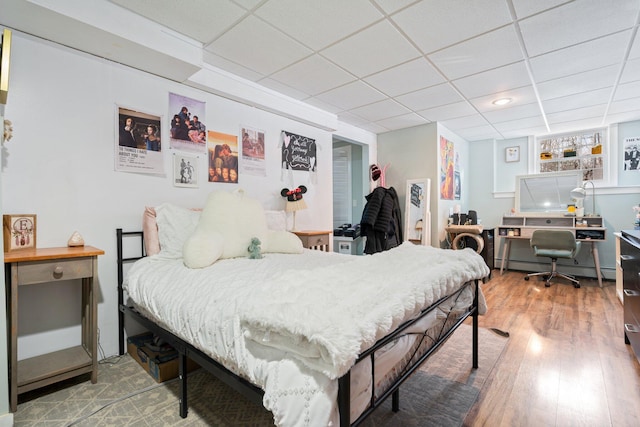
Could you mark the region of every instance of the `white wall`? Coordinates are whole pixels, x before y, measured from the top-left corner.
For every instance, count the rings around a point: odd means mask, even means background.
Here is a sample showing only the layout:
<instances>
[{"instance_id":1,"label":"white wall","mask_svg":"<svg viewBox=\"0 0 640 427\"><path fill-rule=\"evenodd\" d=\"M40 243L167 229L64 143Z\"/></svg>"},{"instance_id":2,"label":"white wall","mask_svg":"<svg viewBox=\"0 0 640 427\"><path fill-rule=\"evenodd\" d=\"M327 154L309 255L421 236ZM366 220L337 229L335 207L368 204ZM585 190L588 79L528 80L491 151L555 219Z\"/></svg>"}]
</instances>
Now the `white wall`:
<instances>
[{"instance_id":1,"label":"white wall","mask_svg":"<svg viewBox=\"0 0 640 427\"><path fill-rule=\"evenodd\" d=\"M249 196L259 199L267 209L282 209L285 203L279 193L283 187L305 184L309 189L305 199L309 208L297 216L297 227L332 230L332 133L236 102L15 32L13 40L10 89L5 117L13 121L14 137L5 147L2 169L2 200L4 213L37 213L37 247L65 246L70 235L77 230L88 244L103 249L107 253L99 258L99 312L100 344L106 357L117 352L116 229L137 230L141 228L141 216L145 205L155 205L168 201L185 206L202 206L211 191L243 188ZM219 184L206 182L206 156L202 156L198 189L174 187L171 180L170 153L167 142L169 91L206 102L206 117L201 118L209 130L238 135L241 125L265 130L267 178L240 174L239 184ZM80 340L78 282L64 282L53 285L35 285L21 291L19 325L19 359L78 344ZM166 177L114 171L116 105L162 116L166 122L163 128ZM282 129L316 139L318 150L317 183L311 182L307 173L297 172L292 182L281 182L278 139ZM365 144L375 143L375 136L343 125L339 133Z\"/></svg>"}]
</instances>

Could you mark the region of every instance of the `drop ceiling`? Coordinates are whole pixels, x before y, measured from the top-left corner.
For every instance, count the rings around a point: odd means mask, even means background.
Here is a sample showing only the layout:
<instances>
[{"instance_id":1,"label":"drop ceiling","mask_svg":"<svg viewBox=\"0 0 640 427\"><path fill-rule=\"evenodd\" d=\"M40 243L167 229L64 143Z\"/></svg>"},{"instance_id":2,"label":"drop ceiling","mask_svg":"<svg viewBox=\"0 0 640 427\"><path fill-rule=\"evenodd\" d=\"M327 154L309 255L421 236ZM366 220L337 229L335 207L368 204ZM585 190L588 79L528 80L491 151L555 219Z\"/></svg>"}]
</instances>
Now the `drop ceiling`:
<instances>
[{"instance_id":1,"label":"drop ceiling","mask_svg":"<svg viewBox=\"0 0 640 427\"><path fill-rule=\"evenodd\" d=\"M562 133L601 127L620 122L640 120L640 0L432 0L428 1L396 0L96 0L88 4L78 0L2 0L14 6L0 13L0 24L105 57L188 84L191 76L204 69L220 70L336 115L338 120L375 133L380 133L437 121L469 141ZM156 68L136 63L136 49L152 58L160 50L150 36L146 53L141 46L142 35L133 33L137 27L142 32L145 24L161 28L162 37L171 37L188 46L184 56L193 55L199 59L177 58L173 72L166 71L167 59L155 61ZM103 34L137 40L129 44L122 42L117 53L105 52L105 43L90 43L93 36L98 42ZM71 23L91 36L68 34ZM38 14L46 15L46 25L33 25ZM512 101L501 107L492 102L505 97Z\"/></svg>"}]
</instances>

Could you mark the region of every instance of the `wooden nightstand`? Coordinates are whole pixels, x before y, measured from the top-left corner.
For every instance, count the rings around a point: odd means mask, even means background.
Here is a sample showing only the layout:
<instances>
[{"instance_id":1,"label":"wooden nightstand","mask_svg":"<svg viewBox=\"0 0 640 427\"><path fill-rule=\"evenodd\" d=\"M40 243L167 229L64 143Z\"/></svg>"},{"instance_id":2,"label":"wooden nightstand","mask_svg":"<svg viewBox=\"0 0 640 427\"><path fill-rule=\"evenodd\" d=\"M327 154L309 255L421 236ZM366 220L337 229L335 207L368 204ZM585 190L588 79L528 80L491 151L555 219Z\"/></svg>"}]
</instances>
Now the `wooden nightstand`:
<instances>
[{"instance_id":1,"label":"wooden nightstand","mask_svg":"<svg viewBox=\"0 0 640 427\"><path fill-rule=\"evenodd\" d=\"M17 395L90 372L92 383L96 383L98 370L97 355L97 292L94 288L94 279L97 274L97 256L105 253L101 250L90 246L17 250L4 253L8 305L7 320L9 328L9 378L10 410L14 413L17 409ZM48 283L74 279L82 279L82 338L81 345L18 361L17 356L18 321L18 301L19 287L42 283Z\"/></svg>"},{"instance_id":2,"label":"wooden nightstand","mask_svg":"<svg viewBox=\"0 0 640 427\"><path fill-rule=\"evenodd\" d=\"M329 248L330 238L331 231L308 231L293 231L301 240L304 247L310 249L319 250L329 252Z\"/></svg>"}]
</instances>

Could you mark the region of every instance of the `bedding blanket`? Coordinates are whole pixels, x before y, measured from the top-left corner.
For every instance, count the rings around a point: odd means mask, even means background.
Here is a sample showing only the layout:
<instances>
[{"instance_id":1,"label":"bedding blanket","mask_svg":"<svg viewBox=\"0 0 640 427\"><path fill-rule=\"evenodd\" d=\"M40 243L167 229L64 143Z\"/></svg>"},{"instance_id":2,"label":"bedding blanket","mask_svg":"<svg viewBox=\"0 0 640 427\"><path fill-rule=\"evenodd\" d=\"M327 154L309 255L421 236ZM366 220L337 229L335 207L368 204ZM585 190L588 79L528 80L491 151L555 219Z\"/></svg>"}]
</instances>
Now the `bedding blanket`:
<instances>
[{"instance_id":1,"label":"bedding blanket","mask_svg":"<svg viewBox=\"0 0 640 427\"><path fill-rule=\"evenodd\" d=\"M274 414L274 424L285 427L337 426L337 383L319 370L310 368L300 353L294 358L273 346L278 332L294 328L280 326L287 319L293 319L307 332L292 336L314 343L301 353L320 351L314 346L318 342L327 348L328 358L343 359L342 365L347 367L353 349L363 347L395 322L395 316L401 311L412 313L419 308L421 299L428 301L468 280L486 276L488 271L481 257L470 250L456 251L402 245L384 253L362 257L306 250L301 254L266 254L263 259L252 260L245 257L219 260L209 267L198 269L187 268L181 258L166 257L161 253L138 260L129 270L124 285L129 299L148 317L201 350L233 372L264 389L263 405ZM332 317L345 321L344 315L358 316L369 308L373 311L357 327L347 326L349 332L338 332L338 340L331 336L320 339L323 335L345 327L332 322ZM367 333L364 339L352 336L357 328L366 329L381 322L377 319L389 319ZM400 286L413 295L407 303L393 290L393 286ZM271 316L280 316L273 330L258 327ZM438 284L435 291L420 290L419 280ZM392 310L386 310L375 301L382 297L394 302ZM392 261L391 267L376 265L389 256L394 258L396 252L401 259ZM343 340L344 336L352 342L346 351L332 342ZM468 306L470 295L462 295L454 308ZM246 338L240 317L258 341ZM327 371L333 370L325 367L328 362L313 365ZM318 321L318 334L308 325ZM345 368L334 369L334 377ZM286 300L276 301L284 292ZM361 306L352 305L353 300L359 301ZM352 412L353 420L360 412ZM361 267L367 270L355 274ZM341 307L327 307L333 304Z\"/></svg>"},{"instance_id":2,"label":"bedding blanket","mask_svg":"<svg viewBox=\"0 0 640 427\"><path fill-rule=\"evenodd\" d=\"M488 276L489 270L481 256L472 250L444 250L405 242L397 248L368 256L356 257L350 262L332 266L300 271L289 270L264 282L240 308L239 318L246 338L262 346L287 351L310 368L321 372L332 379L339 378L349 370L361 352L392 331L405 321L416 316L421 310L458 289L462 283ZM481 315L486 306L480 292Z\"/></svg>"}]
</instances>

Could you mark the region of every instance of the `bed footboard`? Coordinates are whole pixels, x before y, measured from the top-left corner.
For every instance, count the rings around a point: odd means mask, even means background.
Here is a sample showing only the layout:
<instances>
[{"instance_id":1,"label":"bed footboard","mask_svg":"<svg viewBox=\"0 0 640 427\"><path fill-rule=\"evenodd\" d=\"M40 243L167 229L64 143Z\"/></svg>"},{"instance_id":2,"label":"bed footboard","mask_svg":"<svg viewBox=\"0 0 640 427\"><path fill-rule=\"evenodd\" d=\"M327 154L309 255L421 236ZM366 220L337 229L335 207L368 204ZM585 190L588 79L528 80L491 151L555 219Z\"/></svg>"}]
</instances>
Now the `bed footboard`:
<instances>
[{"instance_id":1,"label":"bed footboard","mask_svg":"<svg viewBox=\"0 0 640 427\"><path fill-rule=\"evenodd\" d=\"M180 401L179 413L184 419L188 412L187 387L187 357L193 360L222 381L252 401L261 404L264 393L260 388L233 373L201 351L151 320L133 306L126 304L124 296L124 265L138 260L146 256L142 231L126 232L117 228L118 297L119 351L121 355L125 353L125 314L130 316L143 326L165 340L177 350L179 355ZM372 391L371 400L368 407L354 423L350 424L350 396L351 380L349 372L338 380L339 385L337 402L339 410L341 426L358 425L390 396L392 397L392 407L394 411L399 411L399 388L410 375L422 365L453 333L468 317L472 315L472 368L478 368L478 302L479 280L467 283L464 287L472 286L474 290L473 304L461 315L456 318L452 326L442 334L436 342L417 358L409 363L398 377L378 396ZM443 298L422 312L420 316L401 325L396 331L377 342L374 346L363 353L358 359L371 358L373 373L375 365L375 352L399 337L409 328L433 310L447 298ZM123 240L126 238L140 239L139 254L129 257L124 257Z\"/></svg>"},{"instance_id":2,"label":"bed footboard","mask_svg":"<svg viewBox=\"0 0 640 427\"><path fill-rule=\"evenodd\" d=\"M375 394L375 386L372 390L369 406L363 412L352 424L350 420L350 376L349 372L339 379L338 399L340 418L340 426L357 426L363 421L390 396L392 397L392 410L395 412L399 411L399 388L426 360L442 346L455 331L468 317L472 316L472 369L478 369L478 293L479 279L464 285L457 293L461 293L464 288L472 286L474 290L473 304L440 336L438 340L417 358L405 366L401 374L386 387L385 391L377 396ZM400 336L409 328L441 304L448 297L444 297L423 311L420 316L405 323L389 335L377 342L374 346L362 353L358 359L360 361L366 358L370 358L373 373L374 372L376 359L374 356L377 351ZM373 383L375 384L375 377Z\"/></svg>"}]
</instances>

